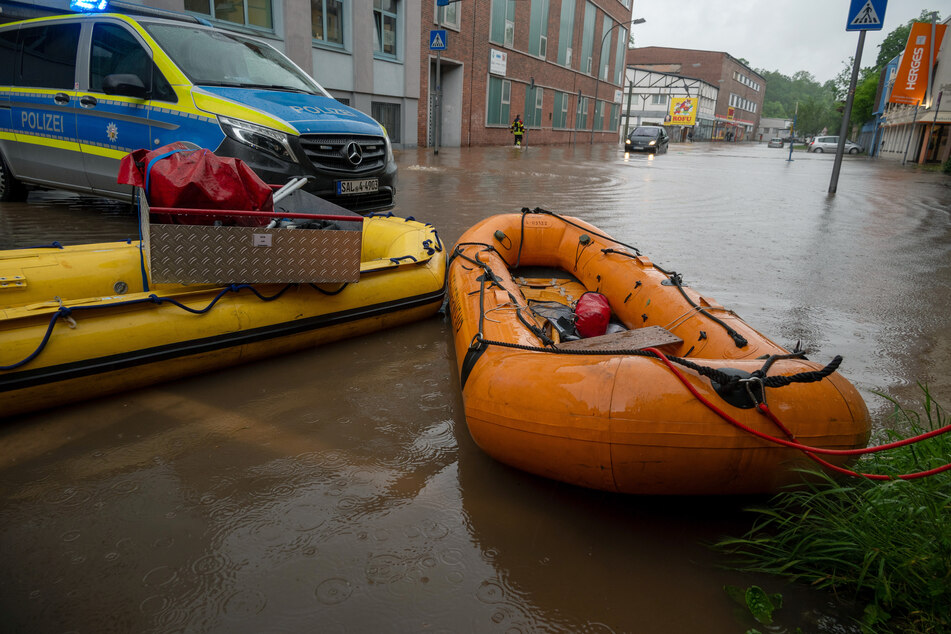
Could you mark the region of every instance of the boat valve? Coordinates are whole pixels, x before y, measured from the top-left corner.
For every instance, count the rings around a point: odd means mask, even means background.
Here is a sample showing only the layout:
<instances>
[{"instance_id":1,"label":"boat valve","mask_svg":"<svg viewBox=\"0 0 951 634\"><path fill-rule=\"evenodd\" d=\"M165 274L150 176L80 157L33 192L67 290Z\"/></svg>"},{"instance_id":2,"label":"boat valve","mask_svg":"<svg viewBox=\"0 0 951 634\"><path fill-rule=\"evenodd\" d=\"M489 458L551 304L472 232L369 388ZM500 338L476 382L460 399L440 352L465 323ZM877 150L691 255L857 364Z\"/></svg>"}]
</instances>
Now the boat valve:
<instances>
[{"instance_id":1,"label":"boat valve","mask_svg":"<svg viewBox=\"0 0 951 634\"><path fill-rule=\"evenodd\" d=\"M591 242L591 238L586 234L582 234L579 238L579 243L582 245L586 246Z\"/></svg>"},{"instance_id":2,"label":"boat valve","mask_svg":"<svg viewBox=\"0 0 951 634\"><path fill-rule=\"evenodd\" d=\"M512 242L505 233L501 230L496 230L494 233L494 237L504 248L508 249L512 249ZM505 243L508 242L508 244Z\"/></svg>"}]
</instances>

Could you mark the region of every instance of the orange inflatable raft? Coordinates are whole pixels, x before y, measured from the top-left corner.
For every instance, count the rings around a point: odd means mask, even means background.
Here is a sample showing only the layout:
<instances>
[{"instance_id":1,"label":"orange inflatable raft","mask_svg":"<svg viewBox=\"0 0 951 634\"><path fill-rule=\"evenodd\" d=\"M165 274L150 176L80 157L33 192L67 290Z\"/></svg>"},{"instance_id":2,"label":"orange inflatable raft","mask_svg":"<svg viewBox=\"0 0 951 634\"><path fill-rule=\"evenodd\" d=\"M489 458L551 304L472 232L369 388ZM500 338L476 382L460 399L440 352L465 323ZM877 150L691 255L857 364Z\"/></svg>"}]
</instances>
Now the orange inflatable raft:
<instances>
[{"instance_id":1,"label":"orange inflatable raft","mask_svg":"<svg viewBox=\"0 0 951 634\"><path fill-rule=\"evenodd\" d=\"M492 216L463 234L451 257L448 275L450 314L468 427L475 442L497 460L528 472L586 487L635 494L743 494L771 492L802 477L794 468L811 464L803 451L771 441L771 437L829 450L865 447L869 437L869 412L857 391L836 369L838 358L825 367L774 343L716 302L683 285L678 275L661 269L633 248L619 243L584 221L539 210ZM553 308L572 306L586 290L606 295L616 324L611 334L569 341ZM845 459L824 457L839 466Z\"/></svg>"}]
</instances>

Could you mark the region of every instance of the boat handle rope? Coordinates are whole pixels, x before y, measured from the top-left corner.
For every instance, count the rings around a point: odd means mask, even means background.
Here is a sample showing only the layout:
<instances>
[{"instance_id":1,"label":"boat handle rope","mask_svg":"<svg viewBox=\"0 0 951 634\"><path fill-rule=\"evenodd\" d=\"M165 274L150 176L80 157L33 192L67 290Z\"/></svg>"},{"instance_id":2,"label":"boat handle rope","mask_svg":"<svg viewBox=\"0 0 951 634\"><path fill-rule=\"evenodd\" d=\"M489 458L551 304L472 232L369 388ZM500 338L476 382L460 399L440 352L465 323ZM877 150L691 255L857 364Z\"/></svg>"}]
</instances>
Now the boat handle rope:
<instances>
[{"instance_id":1,"label":"boat handle rope","mask_svg":"<svg viewBox=\"0 0 951 634\"><path fill-rule=\"evenodd\" d=\"M633 259L642 255L639 249L633 246L606 235L582 226L555 212L538 207L531 209L524 206L521 210L522 216L521 220L522 224L521 233L524 237L524 220L526 215L531 214L547 215L558 219L567 224L603 240L617 244L634 251L635 255L626 252L608 248L602 249L602 253L622 255ZM653 267L668 277L671 284L675 286L687 302L700 313L710 319L723 328L732 339L738 348L744 348L749 342L741 335L724 322L693 302L682 287L682 276L673 271L669 271L652 262ZM518 255L516 266L520 260L522 241L520 238Z\"/></svg>"},{"instance_id":2,"label":"boat handle rope","mask_svg":"<svg viewBox=\"0 0 951 634\"><path fill-rule=\"evenodd\" d=\"M951 463L923 471L893 476L880 474L871 474L858 472L834 465L820 458L816 454L844 456L855 456L871 454L917 443L946 433L951 432L951 424L911 437L873 447L845 450L828 449L810 446L798 442L793 434L763 402L757 404L757 410L788 436L789 440L776 437L754 429L738 421L703 396L672 363L673 358L669 358L655 348L646 348L645 351L653 354L669 368L694 397L725 421L741 430L766 441L802 451L807 456L821 465L839 473L856 477L862 477L874 480L890 480L897 479L912 480L951 470Z\"/></svg>"},{"instance_id":3,"label":"boat handle rope","mask_svg":"<svg viewBox=\"0 0 951 634\"><path fill-rule=\"evenodd\" d=\"M211 310L224 295L229 292L239 292L245 289L249 290L261 300L266 302L276 300L295 284L288 284L274 295L265 296L252 286L244 283L223 288L210 302L207 306L201 309L192 308L170 298L161 298L154 294L138 299L125 300L103 304L74 306L70 307L64 305L60 298L56 298L59 302L59 308L52 314L45 333L39 345L32 353L22 360L9 365L0 365L0 371L4 371L16 369L25 365L37 357L47 345L57 322L61 318L69 324L71 328L76 328L76 322L71 315L77 311L101 309L142 304L152 304L159 305L167 303L182 309L190 313L198 315L204 314Z\"/></svg>"},{"instance_id":4,"label":"boat handle rope","mask_svg":"<svg viewBox=\"0 0 951 634\"><path fill-rule=\"evenodd\" d=\"M58 296L56 299L59 303L59 307L51 317L45 333L38 347L24 359L9 365L0 365L0 371L7 371L19 368L34 360L45 348L48 343L58 319L63 318L73 329L77 326L71 315L73 311L81 310L107 308L119 306L149 303L158 305L168 303L194 314L205 314L228 292L237 292L248 289L262 301L272 301L280 297L290 288L299 285L287 284L273 296L264 296L251 284L232 284L222 289L204 309L193 309L173 299L159 297L153 293L144 298L103 304L67 307ZM427 249L429 255L433 255L438 251L442 251L443 247L435 228L431 224L423 223L432 230L436 246ZM310 282L309 286L322 294L330 296L340 294L349 284L344 282L341 287L333 291L327 291ZM408 255L400 258L389 258L394 266L378 270L386 270L398 267L401 260L409 258L414 264L419 262L415 257ZM143 264L143 275L144 289L149 290Z\"/></svg>"},{"instance_id":5,"label":"boat handle rope","mask_svg":"<svg viewBox=\"0 0 951 634\"><path fill-rule=\"evenodd\" d=\"M480 289L480 315L479 332L474 335L463 368L463 384L481 352L493 345L511 349L552 354L617 356L622 355L643 356L660 360L667 366L695 398L728 423L745 432L772 443L801 451L812 460L826 468L841 474L875 480L916 479L951 470L951 463L930 469L896 476L862 473L840 467L820 458L817 454L844 456L859 456L913 444L951 431L950 425L905 439L872 447L847 450L825 449L799 443L791 432L767 406L765 387L777 388L796 383L818 382L835 372L844 360L838 354L821 370L798 373L794 375L766 375L776 360L804 357L801 350L785 355L770 355L761 368L755 371L747 378L726 374L714 368L699 365L680 357L669 357L655 348L604 350L578 350L533 346L485 339L483 333L484 315L484 293L486 278L497 284L497 279L486 263L478 259L479 251L473 259L461 251L462 246L482 246L487 250L494 250L493 246L480 243L467 243L458 247L449 260L460 257L485 270ZM789 441L752 429L732 417L701 394L674 364L689 368L728 389L744 388L758 411L788 436ZM753 385L759 385L761 397L757 398Z\"/></svg>"},{"instance_id":6,"label":"boat handle rope","mask_svg":"<svg viewBox=\"0 0 951 634\"><path fill-rule=\"evenodd\" d=\"M430 229L435 239L435 243L429 240L423 241L422 246L428 255L433 255L437 252L442 252L444 248L435 226L431 223L416 220L413 216L397 216L392 212L383 213L377 212L371 212L364 217L369 218L375 217L384 218L395 218L404 220L404 222L419 222Z\"/></svg>"},{"instance_id":7,"label":"boat handle rope","mask_svg":"<svg viewBox=\"0 0 951 634\"><path fill-rule=\"evenodd\" d=\"M493 345L523 350L575 355L621 355L652 356L638 349L594 350L575 350L554 348L554 341L549 338L539 329L527 323L518 309L516 312L520 321L547 347L540 347L484 339L484 323L485 313L484 296L486 279L502 288L497 277L488 264L479 258L482 253L488 251L501 255L493 246L482 243L459 243L449 259L449 263L458 258L468 261L483 271L480 288L480 315L478 331L470 345L470 351L485 350L484 346ZM766 387L778 388L797 382L813 382L821 380L836 370L842 362L842 356L837 356L822 370L806 372L789 376L780 375L767 377L762 369L757 371L752 375ZM741 378L735 375L730 375L711 367L699 365L680 357L669 357L676 363L693 370L719 384L724 390L731 391L740 387ZM464 253L463 249L469 246L477 246L484 247L472 257ZM509 296L513 303L518 304L509 291ZM770 366L775 359L767 362Z\"/></svg>"}]
</instances>

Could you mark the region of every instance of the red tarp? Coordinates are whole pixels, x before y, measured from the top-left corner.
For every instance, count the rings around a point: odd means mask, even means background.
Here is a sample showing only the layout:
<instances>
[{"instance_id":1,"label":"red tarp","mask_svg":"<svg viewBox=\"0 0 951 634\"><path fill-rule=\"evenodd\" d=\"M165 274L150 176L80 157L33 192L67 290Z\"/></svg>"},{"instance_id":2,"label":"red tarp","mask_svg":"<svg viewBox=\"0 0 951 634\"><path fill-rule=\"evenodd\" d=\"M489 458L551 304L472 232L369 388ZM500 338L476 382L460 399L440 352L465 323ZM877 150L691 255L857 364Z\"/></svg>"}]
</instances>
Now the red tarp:
<instances>
[{"instance_id":1,"label":"red tarp","mask_svg":"<svg viewBox=\"0 0 951 634\"><path fill-rule=\"evenodd\" d=\"M256 211L269 211L273 210L272 189L239 159L217 156L207 149L190 149L184 143L176 142L151 151L139 149L121 159L117 183L134 185L143 189L151 207L172 207L202 209ZM175 215L155 214L153 221L168 224L195 224L210 225L219 219L223 225L242 226L263 226L269 222L269 218L229 217L225 215Z\"/></svg>"}]
</instances>

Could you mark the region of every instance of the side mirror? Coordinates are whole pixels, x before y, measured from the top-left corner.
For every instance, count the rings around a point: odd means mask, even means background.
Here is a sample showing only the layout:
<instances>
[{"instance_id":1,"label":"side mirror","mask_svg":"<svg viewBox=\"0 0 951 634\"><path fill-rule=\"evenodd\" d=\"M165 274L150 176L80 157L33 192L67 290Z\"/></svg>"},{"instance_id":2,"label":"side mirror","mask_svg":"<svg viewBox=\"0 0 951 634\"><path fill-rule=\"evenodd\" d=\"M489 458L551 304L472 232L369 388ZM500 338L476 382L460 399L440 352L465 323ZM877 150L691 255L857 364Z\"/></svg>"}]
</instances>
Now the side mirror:
<instances>
[{"instance_id":1,"label":"side mirror","mask_svg":"<svg viewBox=\"0 0 951 634\"><path fill-rule=\"evenodd\" d=\"M107 94L124 96L142 99L147 99L149 94L142 81L137 75L131 74L110 74L103 78L102 87L103 91Z\"/></svg>"}]
</instances>

